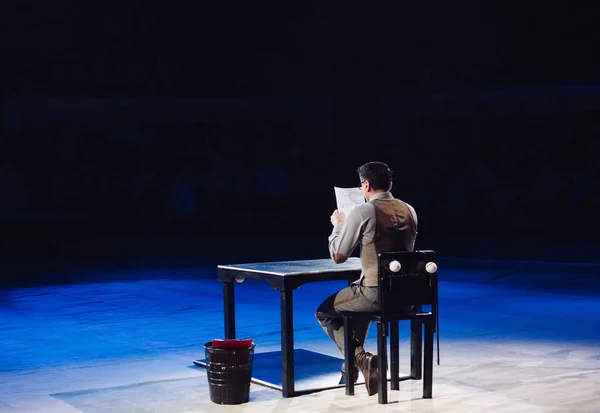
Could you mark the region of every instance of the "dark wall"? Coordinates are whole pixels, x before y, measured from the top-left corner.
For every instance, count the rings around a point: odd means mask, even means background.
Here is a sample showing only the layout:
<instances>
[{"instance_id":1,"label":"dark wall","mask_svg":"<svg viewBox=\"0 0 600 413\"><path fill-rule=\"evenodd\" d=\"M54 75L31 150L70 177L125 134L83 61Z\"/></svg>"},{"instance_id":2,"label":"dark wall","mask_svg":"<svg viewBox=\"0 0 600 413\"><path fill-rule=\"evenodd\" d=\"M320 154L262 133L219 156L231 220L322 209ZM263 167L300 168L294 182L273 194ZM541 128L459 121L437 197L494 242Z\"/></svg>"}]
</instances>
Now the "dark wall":
<instances>
[{"instance_id":1,"label":"dark wall","mask_svg":"<svg viewBox=\"0 0 600 413\"><path fill-rule=\"evenodd\" d=\"M3 10L3 27L6 41L2 81L4 93L34 96L185 96L204 97L316 92L350 93L354 90L473 90L561 84L588 84L598 82L599 65L595 58L598 6L580 6L532 2L515 5L509 2L464 0L449 3L436 0L386 3L353 1L341 3L311 0L294 2L229 0L216 2L200 2L191 7L130 3L113 7L83 3L59 5L45 2L13 2Z\"/></svg>"},{"instance_id":2,"label":"dark wall","mask_svg":"<svg viewBox=\"0 0 600 413\"><path fill-rule=\"evenodd\" d=\"M328 217L335 206L332 187L357 185L356 168L369 160L384 160L396 171L394 193L414 205L422 218L423 234L522 237L553 237L576 240L593 238L597 229L599 127L594 102L598 99L592 89L583 95L578 88L578 101L588 100L577 111L565 112L563 106L574 99L568 92L550 100L552 94L470 95L387 99L375 110L362 102L338 104L326 98L303 99L145 100L40 100L4 101L6 126L2 140L2 219L6 221L77 221L104 229L179 227L210 234L228 230L276 235L289 233L312 234L329 231Z\"/></svg>"},{"instance_id":3,"label":"dark wall","mask_svg":"<svg viewBox=\"0 0 600 413\"><path fill-rule=\"evenodd\" d=\"M377 2L251 2L243 1L201 2L189 8L125 5L117 8L84 3L65 6L44 2L14 3L3 12L7 43L3 53L3 133L0 143L0 187L5 257L17 254L27 257L38 240L72 234L160 231L200 234L239 232L273 235L289 233L325 236L330 228L328 218L334 205L332 186L356 185L355 168L372 159L386 160L397 173L394 193L415 205L422 219L420 239L431 236L482 236L505 240L525 238L592 240L598 229L598 161L597 90L588 86L599 83L596 50L596 9L559 6L464 0L457 2L426 1L388 5ZM551 85L581 85L580 89L547 93ZM36 242L16 243L19 236Z\"/></svg>"}]
</instances>

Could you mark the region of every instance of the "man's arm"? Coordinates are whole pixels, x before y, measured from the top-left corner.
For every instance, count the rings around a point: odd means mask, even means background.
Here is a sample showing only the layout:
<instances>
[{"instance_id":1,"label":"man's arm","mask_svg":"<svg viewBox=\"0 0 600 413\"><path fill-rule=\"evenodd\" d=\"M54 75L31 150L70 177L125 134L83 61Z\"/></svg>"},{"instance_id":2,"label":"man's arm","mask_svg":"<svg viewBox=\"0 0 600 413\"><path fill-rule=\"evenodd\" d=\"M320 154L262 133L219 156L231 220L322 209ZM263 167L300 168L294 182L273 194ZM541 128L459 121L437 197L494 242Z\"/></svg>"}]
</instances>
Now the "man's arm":
<instances>
[{"instance_id":1,"label":"man's arm","mask_svg":"<svg viewBox=\"0 0 600 413\"><path fill-rule=\"evenodd\" d=\"M335 263L340 264L346 261L356 247L361 237L363 230L363 221L359 207L353 209L347 217L340 215L337 210L333 213L331 220L334 227L329 239L329 250L331 258Z\"/></svg>"}]
</instances>

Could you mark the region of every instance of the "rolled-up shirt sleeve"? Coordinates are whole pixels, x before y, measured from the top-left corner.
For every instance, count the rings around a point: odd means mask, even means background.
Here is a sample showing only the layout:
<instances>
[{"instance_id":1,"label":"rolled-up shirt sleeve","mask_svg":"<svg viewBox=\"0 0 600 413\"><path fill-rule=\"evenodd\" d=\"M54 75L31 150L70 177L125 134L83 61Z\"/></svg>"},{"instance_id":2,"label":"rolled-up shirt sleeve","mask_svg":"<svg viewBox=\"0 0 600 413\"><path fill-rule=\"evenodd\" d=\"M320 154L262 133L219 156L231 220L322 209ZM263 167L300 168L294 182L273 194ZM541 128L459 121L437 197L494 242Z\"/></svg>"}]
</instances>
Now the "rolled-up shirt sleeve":
<instances>
[{"instance_id":1,"label":"rolled-up shirt sleeve","mask_svg":"<svg viewBox=\"0 0 600 413\"><path fill-rule=\"evenodd\" d=\"M363 206L354 208L345 219L343 226L335 226L329 238L329 252L331 257L337 262L343 262L350 256L358 244L365 231L366 224L364 215Z\"/></svg>"}]
</instances>

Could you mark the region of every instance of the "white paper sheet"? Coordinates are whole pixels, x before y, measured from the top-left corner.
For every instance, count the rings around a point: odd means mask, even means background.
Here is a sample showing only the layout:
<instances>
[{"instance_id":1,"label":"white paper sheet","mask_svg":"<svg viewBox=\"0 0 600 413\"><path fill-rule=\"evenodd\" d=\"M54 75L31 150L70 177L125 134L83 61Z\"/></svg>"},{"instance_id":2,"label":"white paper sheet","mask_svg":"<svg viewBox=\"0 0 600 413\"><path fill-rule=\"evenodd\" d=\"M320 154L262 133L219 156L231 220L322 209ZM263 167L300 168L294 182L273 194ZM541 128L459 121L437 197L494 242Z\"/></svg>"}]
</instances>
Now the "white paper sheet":
<instances>
[{"instance_id":1,"label":"white paper sheet","mask_svg":"<svg viewBox=\"0 0 600 413\"><path fill-rule=\"evenodd\" d=\"M351 210L357 206L366 203L362 193L361 189L357 187L349 188L344 188L334 187L335 195L336 196L337 210L343 213L347 217Z\"/></svg>"}]
</instances>

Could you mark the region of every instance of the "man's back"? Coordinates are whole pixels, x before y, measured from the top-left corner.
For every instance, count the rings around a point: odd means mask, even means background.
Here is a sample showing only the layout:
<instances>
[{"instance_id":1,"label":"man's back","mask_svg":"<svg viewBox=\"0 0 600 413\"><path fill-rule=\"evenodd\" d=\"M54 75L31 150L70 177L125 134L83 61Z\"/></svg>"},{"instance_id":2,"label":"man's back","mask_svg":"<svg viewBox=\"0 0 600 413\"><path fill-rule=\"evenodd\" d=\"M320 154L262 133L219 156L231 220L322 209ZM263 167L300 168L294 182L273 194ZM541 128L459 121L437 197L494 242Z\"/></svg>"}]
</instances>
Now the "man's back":
<instances>
[{"instance_id":1,"label":"man's back","mask_svg":"<svg viewBox=\"0 0 600 413\"><path fill-rule=\"evenodd\" d=\"M374 206L375 226L375 233L371 242L367 243L363 243L361 251L361 261L363 272L365 286L376 286L378 278L377 271L377 254L382 252L403 251L413 251L417 232L417 224L416 215L410 206L402 201L395 198L391 197L378 197L369 202Z\"/></svg>"}]
</instances>

